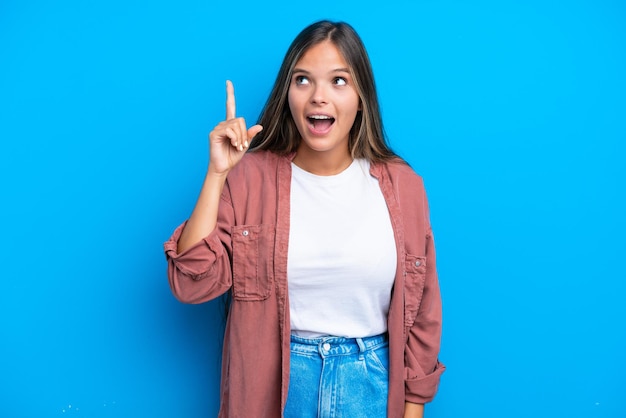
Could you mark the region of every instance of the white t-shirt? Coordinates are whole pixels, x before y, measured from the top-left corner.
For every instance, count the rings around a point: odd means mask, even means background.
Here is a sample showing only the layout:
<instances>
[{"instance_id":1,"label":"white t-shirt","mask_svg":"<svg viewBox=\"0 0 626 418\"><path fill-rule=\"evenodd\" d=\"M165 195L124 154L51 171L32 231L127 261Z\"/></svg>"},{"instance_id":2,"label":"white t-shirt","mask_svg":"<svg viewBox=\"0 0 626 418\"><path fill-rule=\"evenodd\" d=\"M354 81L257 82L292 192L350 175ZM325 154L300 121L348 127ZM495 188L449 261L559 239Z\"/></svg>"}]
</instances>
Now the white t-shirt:
<instances>
[{"instance_id":1,"label":"white t-shirt","mask_svg":"<svg viewBox=\"0 0 626 418\"><path fill-rule=\"evenodd\" d=\"M329 335L356 338L381 334L387 330L387 317L390 301L390 297L397 266L397 256L394 235L388 210L377 180L369 172L370 163L366 160L356 158L347 169L337 175L327 176L314 175L292 164L290 230L288 257L288 281L291 327L292 333L306 337Z\"/></svg>"}]
</instances>

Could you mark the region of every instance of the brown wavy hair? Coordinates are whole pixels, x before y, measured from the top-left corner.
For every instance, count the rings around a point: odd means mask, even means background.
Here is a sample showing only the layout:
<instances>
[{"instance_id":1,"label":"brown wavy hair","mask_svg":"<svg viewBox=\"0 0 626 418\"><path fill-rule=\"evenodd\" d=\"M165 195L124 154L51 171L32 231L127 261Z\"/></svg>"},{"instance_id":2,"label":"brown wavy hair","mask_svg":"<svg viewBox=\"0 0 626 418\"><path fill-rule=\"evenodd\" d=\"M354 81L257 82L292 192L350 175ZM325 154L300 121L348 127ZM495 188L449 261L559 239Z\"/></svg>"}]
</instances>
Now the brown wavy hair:
<instances>
[{"instance_id":1,"label":"brown wavy hair","mask_svg":"<svg viewBox=\"0 0 626 418\"><path fill-rule=\"evenodd\" d=\"M372 162L385 161L397 157L388 145L383 126L372 68L367 52L361 39L352 26L344 22L334 22L323 20L312 24L301 31L291 44L286 53L271 92L257 122L265 128L251 142L250 150L269 150L279 154L286 154L297 151L301 138L290 111L288 103L288 93L295 65L305 52L311 47L328 40L336 46L346 61L354 81L356 91L360 99L361 109L358 113L350 132L349 148L353 158L364 158Z\"/></svg>"}]
</instances>

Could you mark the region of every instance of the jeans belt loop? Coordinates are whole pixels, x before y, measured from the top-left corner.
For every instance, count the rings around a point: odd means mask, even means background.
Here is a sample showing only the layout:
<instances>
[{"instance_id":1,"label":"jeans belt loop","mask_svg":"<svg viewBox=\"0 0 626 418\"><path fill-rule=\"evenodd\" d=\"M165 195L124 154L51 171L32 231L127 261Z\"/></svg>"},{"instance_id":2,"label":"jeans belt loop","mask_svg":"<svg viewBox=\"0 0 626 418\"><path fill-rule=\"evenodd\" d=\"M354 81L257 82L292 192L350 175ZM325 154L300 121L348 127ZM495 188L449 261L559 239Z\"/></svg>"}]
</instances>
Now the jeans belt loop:
<instances>
[{"instance_id":1,"label":"jeans belt loop","mask_svg":"<svg viewBox=\"0 0 626 418\"><path fill-rule=\"evenodd\" d=\"M362 338L356 338L356 341L359 347L359 360L364 360L364 353L366 349L363 341Z\"/></svg>"}]
</instances>

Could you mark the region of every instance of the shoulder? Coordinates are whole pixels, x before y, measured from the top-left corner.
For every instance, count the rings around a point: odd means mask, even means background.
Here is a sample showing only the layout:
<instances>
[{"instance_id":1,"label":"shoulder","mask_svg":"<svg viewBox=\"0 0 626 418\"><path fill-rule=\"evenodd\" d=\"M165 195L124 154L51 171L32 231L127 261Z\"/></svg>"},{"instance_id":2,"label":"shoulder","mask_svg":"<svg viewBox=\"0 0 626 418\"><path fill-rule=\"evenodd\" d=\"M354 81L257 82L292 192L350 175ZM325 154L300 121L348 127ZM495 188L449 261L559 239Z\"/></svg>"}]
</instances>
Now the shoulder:
<instances>
[{"instance_id":1,"label":"shoulder","mask_svg":"<svg viewBox=\"0 0 626 418\"><path fill-rule=\"evenodd\" d=\"M278 164L283 157L271 151L265 150L257 150L248 152L244 155L241 161L238 165L245 167L251 168L260 167L265 167L269 165L274 165Z\"/></svg>"},{"instance_id":2,"label":"shoulder","mask_svg":"<svg viewBox=\"0 0 626 418\"><path fill-rule=\"evenodd\" d=\"M289 164L289 160L270 151L253 151L245 154L236 166L232 168L227 177L225 186L221 197L233 205L247 204L252 196L255 201L260 196L271 196L277 191L277 182L279 169L282 165Z\"/></svg>"},{"instance_id":3,"label":"shoulder","mask_svg":"<svg viewBox=\"0 0 626 418\"><path fill-rule=\"evenodd\" d=\"M396 185L407 186L412 188L417 187L423 188L423 179L409 164L399 157L386 162L374 164L374 170L379 170L388 175L392 184Z\"/></svg>"},{"instance_id":4,"label":"shoulder","mask_svg":"<svg viewBox=\"0 0 626 418\"><path fill-rule=\"evenodd\" d=\"M256 180L262 178L266 178L276 172L277 168L286 158L270 151L261 150L246 153L241 160L231 171L228 176L229 182L238 181L243 181Z\"/></svg>"},{"instance_id":5,"label":"shoulder","mask_svg":"<svg viewBox=\"0 0 626 418\"><path fill-rule=\"evenodd\" d=\"M422 225L428 226L430 222L427 196L422 176L416 173L414 169L406 162L399 158L383 164L386 179L382 179L382 184L387 183L390 187L400 208L401 211L405 217L405 227L412 225L418 227ZM415 236L424 236L421 232Z\"/></svg>"}]
</instances>

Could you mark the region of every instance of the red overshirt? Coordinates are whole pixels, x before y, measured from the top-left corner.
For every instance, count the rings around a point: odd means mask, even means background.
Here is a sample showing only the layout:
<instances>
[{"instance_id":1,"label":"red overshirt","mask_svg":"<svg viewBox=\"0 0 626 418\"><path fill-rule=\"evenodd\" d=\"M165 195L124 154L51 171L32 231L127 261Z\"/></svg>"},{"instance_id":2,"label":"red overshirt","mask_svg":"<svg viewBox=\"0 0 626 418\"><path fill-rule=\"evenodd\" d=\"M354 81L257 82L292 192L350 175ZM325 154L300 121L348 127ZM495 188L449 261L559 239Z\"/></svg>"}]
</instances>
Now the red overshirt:
<instances>
[{"instance_id":1,"label":"red overshirt","mask_svg":"<svg viewBox=\"0 0 626 418\"><path fill-rule=\"evenodd\" d=\"M221 198L217 227L210 235L181 254L177 254L177 241L185 224L179 226L164 246L168 263L169 282L175 296L185 303L203 303L232 289L232 301L226 327L222 364L221 403L219 417L280 418L285 404L289 384L290 328L287 282L287 255L289 232L291 165L292 156L281 156L265 151L249 152L229 174ZM405 402L424 403L432 400L445 367L438 360L441 330L441 300L435 264L435 250L423 181L406 163L395 161L382 164L372 163L370 172L378 180L389 210L396 242L398 261L388 318L389 348L390 355L389 374L388 418L402 418Z\"/></svg>"}]
</instances>

